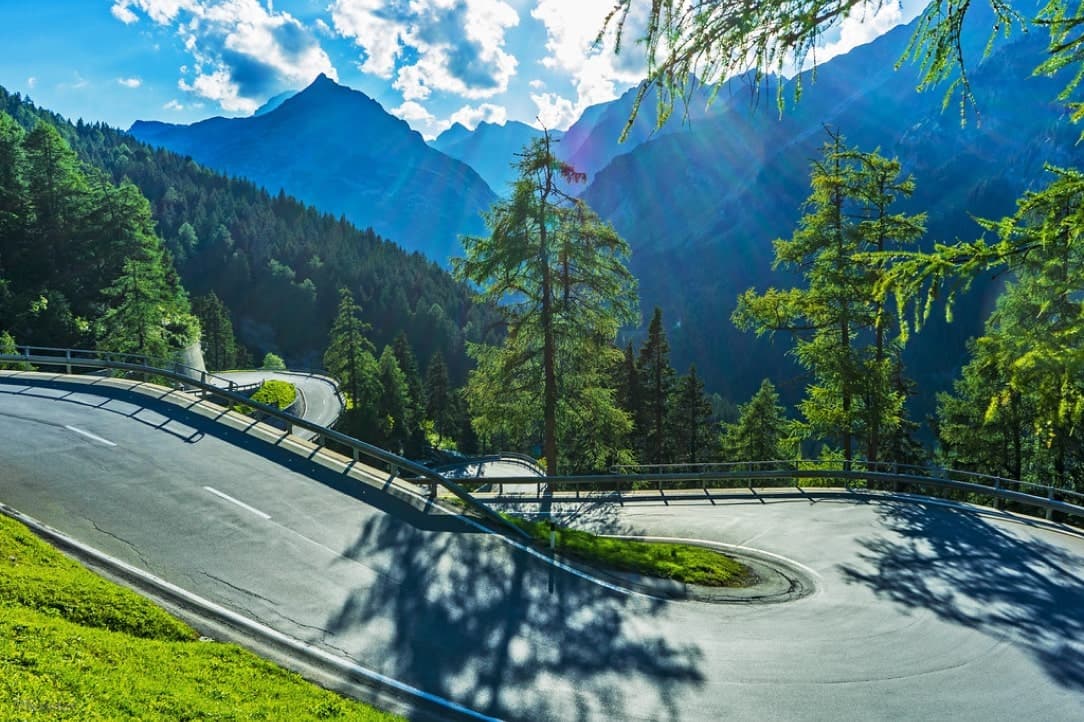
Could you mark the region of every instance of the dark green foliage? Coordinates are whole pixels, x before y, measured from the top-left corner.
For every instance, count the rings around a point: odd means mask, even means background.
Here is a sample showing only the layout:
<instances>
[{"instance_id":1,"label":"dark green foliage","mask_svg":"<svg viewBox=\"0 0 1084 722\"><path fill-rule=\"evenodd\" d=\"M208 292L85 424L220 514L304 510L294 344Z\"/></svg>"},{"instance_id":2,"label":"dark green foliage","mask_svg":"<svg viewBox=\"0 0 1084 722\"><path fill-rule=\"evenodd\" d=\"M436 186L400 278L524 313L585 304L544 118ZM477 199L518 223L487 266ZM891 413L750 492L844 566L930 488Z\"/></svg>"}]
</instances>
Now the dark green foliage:
<instances>
[{"instance_id":1,"label":"dark green foliage","mask_svg":"<svg viewBox=\"0 0 1084 722\"><path fill-rule=\"evenodd\" d=\"M563 186L585 180L583 175L556 158L548 132L519 154L518 176L511 199L496 203L486 217L491 236L464 238L464 258L454 260L457 276L480 286L480 299L497 305L507 324L508 334L502 347L476 345L470 349L478 364L468 383L469 400L477 429L490 440L507 438L528 449L539 439L548 474L557 474L559 465L592 469L626 453L622 443L629 423L625 413L615 405L608 372L619 353L612 346L621 325L632 321L635 307L635 281L626 267L629 246L583 202L567 193Z\"/></svg>"},{"instance_id":2,"label":"dark green foliage","mask_svg":"<svg viewBox=\"0 0 1084 722\"><path fill-rule=\"evenodd\" d=\"M867 459L878 461L880 439L896 431L903 416L903 396L892 382L900 356L890 351L906 339L905 326L894 326L875 287L892 271L885 250L911 243L924 232L924 215L889 214L891 203L912 193L913 180L901 177L899 163L846 147L841 136L829 130L830 139L822 149L822 158L813 164L807 211L789 240L775 240L776 259L774 267L801 273L805 285L781 290L770 288L760 295L751 289L741 295L733 319L738 327L766 335L785 330L795 338L794 357L814 376L800 405L808 439L828 438L840 443L845 462L856 456L856 445L864 443Z\"/></svg>"},{"instance_id":3,"label":"dark green foliage","mask_svg":"<svg viewBox=\"0 0 1084 722\"><path fill-rule=\"evenodd\" d=\"M678 379L674 390L669 409L669 424L673 461L679 463L693 463L709 461L714 457L717 445L718 432L712 416L712 405L705 393L703 382L697 375L695 365L690 367L689 374Z\"/></svg>"},{"instance_id":4,"label":"dark green foliage","mask_svg":"<svg viewBox=\"0 0 1084 722\"><path fill-rule=\"evenodd\" d=\"M204 361L208 370L214 371L241 368L238 362L239 352L229 311L212 290L206 295L193 298L192 303L193 312L199 321L201 330L201 343Z\"/></svg>"},{"instance_id":5,"label":"dark green foliage","mask_svg":"<svg viewBox=\"0 0 1084 722\"><path fill-rule=\"evenodd\" d=\"M760 388L750 401L739 406L739 418L737 422L725 425L722 439L723 454L727 461L768 461L788 458L794 450L788 440L789 430L784 408L779 403L779 395L771 381L765 378Z\"/></svg>"},{"instance_id":6,"label":"dark green foliage","mask_svg":"<svg viewBox=\"0 0 1084 722\"><path fill-rule=\"evenodd\" d=\"M338 217L323 214L284 195L273 196L249 182L210 172L187 158L162 150L155 150L120 131L98 124L74 125L0 88L0 110L6 110L23 129L33 129L41 119L50 124L74 149L80 159L101 169L115 183L127 178L150 200L153 217L187 288L198 296L213 291L230 310L241 340L261 354L272 349L315 366L335 314L339 287L353 288L372 327L373 340L383 346L404 331L421 359L440 349L445 353L451 377L457 384L465 379L469 361L465 353L465 340L484 340L494 318L492 309L472 303L468 289L432 263ZM90 342L90 328L54 311L68 305L75 320L92 318L61 284L49 298L50 304L27 322L44 329L39 336L27 336L16 324L6 323L26 343ZM9 278L13 262L27 275L44 266L44 256L11 258L6 249L0 252L0 277ZM7 193L0 174L0 204L18 203L27 191ZM77 187L57 209L62 214L86 194ZM0 128L0 162L13 127L9 122ZM95 292L114 279L96 279ZM63 268L76 268L76 263L66 262Z\"/></svg>"},{"instance_id":7,"label":"dark green foliage","mask_svg":"<svg viewBox=\"0 0 1084 722\"><path fill-rule=\"evenodd\" d=\"M407 388L405 424L408 436L404 450L408 456L419 456L427 443L423 426L426 415L426 399L418 362L411 346L404 332L400 332L393 342L392 349L399 367L404 376Z\"/></svg>"},{"instance_id":8,"label":"dark green foliage","mask_svg":"<svg viewBox=\"0 0 1084 722\"><path fill-rule=\"evenodd\" d=\"M110 350L166 357L195 340L199 325L190 314L187 297L157 234L147 201L135 186L125 181L114 187L98 170L85 168L56 128L41 120L26 134L0 109L0 189L0 279L0 322L29 344L60 346L96 346Z\"/></svg>"},{"instance_id":9,"label":"dark green foliage","mask_svg":"<svg viewBox=\"0 0 1084 722\"><path fill-rule=\"evenodd\" d=\"M425 387L426 407L426 418L433 422L433 428L437 435L439 441L456 435L456 418L454 404L454 397L450 384L447 367L442 353L438 352L431 357L427 370Z\"/></svg>"},{"instance_id":10,"label":"dark green foliage","mask_svg":"<svg viewBox=\"0 0 1084 722\"><path fill-rule=\"evenodd\" d=\"M1019 202L1017 213L998 222L983 221L984 227L997 234L997 243L981 241L938 248L933 254L915 256L914 268L927 264L935 281L953 271L965 278L990 267L1007 266L1015 272L987 323L984 335L972 344L973 357L956 386L956 394L940 396L939 433L945 455L966 465L995 473L1008 473L1018 478L1084 488L1084 444L1081 440L1084 416L1084 305L1080 292L1084 279L1084 174L1076 170L1051 169L1055 177L1046 188L1026 194Z\"/></svg>"},{"instance_id":11,"label":"dark green foliage","mask_svg":"<svg viewBox=\"0 0 1084 722\"><path fill-rule=\"evenodd\" d=\"M668 408L675 380L675 372L669 362L669 345L663 325L661 308L656 307L648 331L646 340L639 353L636 373L639 379L640 399L639 414L635 421L639 458L642 463L666 463L670 461L671 452Z\"/></svg>"},{"instance_id":12,"label":"dark green foliage","mask_svg":"<svg viewBox=\"0 0 1084 722\"><path fill-rule=\"evenodd\" d=\"M411 436L410 423L412 419L409 408L409 390L406 379L390 346L385 346L379 360L379 371L380 393L376 409L379 433L376 444L397 453L402 454Z\"/></svg>"}]
</instances>

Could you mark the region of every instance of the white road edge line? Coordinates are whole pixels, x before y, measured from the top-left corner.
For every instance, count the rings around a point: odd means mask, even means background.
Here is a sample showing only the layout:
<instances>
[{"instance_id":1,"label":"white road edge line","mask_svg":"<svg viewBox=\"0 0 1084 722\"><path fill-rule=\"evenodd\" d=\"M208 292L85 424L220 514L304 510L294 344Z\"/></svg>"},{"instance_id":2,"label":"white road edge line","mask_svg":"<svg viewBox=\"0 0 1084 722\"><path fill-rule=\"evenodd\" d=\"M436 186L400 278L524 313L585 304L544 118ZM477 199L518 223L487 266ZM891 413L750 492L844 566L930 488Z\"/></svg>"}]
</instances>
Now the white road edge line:
<instances>
[{"instance_id":1,"label":"white road edge line","mask_svg":"<svg viewBox=\"0 0 1084 722\"><path fill-rule=\"evenodd\" d=\"M650 542L679 543L687 543L722 550L742 551L769 557L797 567L819 579L823 578L821 574L805 564L779 554L748 546L695 538L634 535L623 535L601 534L599 536L605 538L636 540Z\"/></svg>"},{"instance_id":2,"label":"white road edge line","mask_svg":"<svg viewBox=\"0 0 1084 722\"><path fill-rule=\"evenodd\" d=\"M70 425L65 425L65 428L73 432L108 446L113 447L117 446L117 444L92 433Z\"/></svg>"},{"instance_id":3,"label":"white road edge line","mask_svg":"<svg viewBox=\"0 0 1084 722\"><path fill-rule=\"evenodd\" d=\"M247 510L252 513L266 520L270 520L271 516L262 511L209 486L203 486L205 490L221 498Z\"/></svg>"},{"instance_id":4,"label":"white road edge line","mask_svg":"<svg viewBox=\"0 0 1084 722\"><path fill-rule=\"evenodd\" d=\"M233 611L171 583L148 572L128 564L60 532L0 502L0 512L27 525L53 540L73 548L105 565L137 579L155 589L196 607L201 612L215 615L218 619L250 633L327 664L342 672L363 677L403 693L484 722L501 722L495 718L478 712L454 701L420 689L360 665L352 660L334 654L312 644L294 638L269 626Z\"/></svg>"}]
</instances>

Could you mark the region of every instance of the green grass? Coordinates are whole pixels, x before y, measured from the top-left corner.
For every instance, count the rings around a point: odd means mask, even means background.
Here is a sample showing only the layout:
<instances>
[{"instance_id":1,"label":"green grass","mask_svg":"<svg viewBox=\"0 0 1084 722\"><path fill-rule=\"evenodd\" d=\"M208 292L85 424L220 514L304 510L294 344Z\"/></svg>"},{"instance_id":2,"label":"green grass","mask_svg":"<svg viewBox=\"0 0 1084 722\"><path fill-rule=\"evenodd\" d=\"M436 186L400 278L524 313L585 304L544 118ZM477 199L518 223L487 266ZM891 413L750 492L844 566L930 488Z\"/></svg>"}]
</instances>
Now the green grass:
<instances>
[{"instance_id":1,"label":"green grass","mask_svg":"<svg viewBox=\"0 0 1084 722\"><path fill-rule=\"evenodd\" d=\"M251 400L267 405L276 407L280 409L285 409L292 405L296 399L297 393L295 385L284 380L264 380L260 388L252 394Z\"/></svg>"},{"instance_id":2,"label":"green grass","mask_svg":"<svg viewBox=\"0 0 1084 722\"><path fill-rule=\"evenodd\" d=\"M749 584L753 576L746 566L724 554L702 547L684 544L636 541L601 537L591 533L559 526L545 520L531 521L509 515L502 515L513 524L529 533L533 539L549 549L551 531L556 531L556 552L595 565L698 585L720 587L740 587Z\"/></svg>"},{"instance_id":3,"label":"green grass","mask_svg":"<svg viewBox=\"0 0 1084 722\"><path fill-rule=\"evenodd\" d=\"M395 720L400 719L320 688L232 644L199 641L197 633L155 605L132 592L100 578L47 545L14 520L0 514L0 720L189 720L204 719L227 720Z\"/></svg>"}]
</instances>

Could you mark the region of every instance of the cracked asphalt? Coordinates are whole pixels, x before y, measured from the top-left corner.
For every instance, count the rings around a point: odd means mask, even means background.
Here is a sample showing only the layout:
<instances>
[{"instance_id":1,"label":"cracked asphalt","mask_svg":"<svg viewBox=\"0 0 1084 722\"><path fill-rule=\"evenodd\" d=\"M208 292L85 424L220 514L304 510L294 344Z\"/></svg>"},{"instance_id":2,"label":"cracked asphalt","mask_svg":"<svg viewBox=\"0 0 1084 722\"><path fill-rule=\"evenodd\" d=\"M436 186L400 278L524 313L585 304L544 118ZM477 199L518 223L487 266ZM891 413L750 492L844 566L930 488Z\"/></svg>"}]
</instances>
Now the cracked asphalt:
<instances>
[{"instance_id":1,"label":"cracked asphalt","mask_svg":"<svg viewBox=\"0 0 1084 722\"><path fill-rule=\"evenodd\" d=\"M549 510L575 524L605 532L699 538L752 547L800 562L816 575L817 592L795 602L758 606L671 602L621 594L565 573L451 517L424 513L255 439L147 397L54 384L27 386L16 378L0 378L0 500L77 539L257 620L397 679L495 717L524 720L837 720L842 719L1079 720L1084 709L1084 539L990 515L884 499L756 500L616 506L558 505Z\"/></svg>"}]
</instances>

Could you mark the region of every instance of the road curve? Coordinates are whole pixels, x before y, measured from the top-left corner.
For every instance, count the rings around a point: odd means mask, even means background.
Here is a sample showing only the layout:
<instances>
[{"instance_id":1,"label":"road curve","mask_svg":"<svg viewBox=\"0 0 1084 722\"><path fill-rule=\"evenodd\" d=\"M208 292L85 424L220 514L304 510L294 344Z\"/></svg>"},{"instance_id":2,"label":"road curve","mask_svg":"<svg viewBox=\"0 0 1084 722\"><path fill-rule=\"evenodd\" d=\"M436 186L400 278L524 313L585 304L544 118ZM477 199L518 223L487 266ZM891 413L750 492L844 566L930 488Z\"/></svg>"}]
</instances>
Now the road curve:
<instances>
[{"instance_id":1,"label":"road curve","mask_svg":"<svg viewBox=\"0 0 1084 722\"><path fill-rule=\"evenodd\" d=\"M797 602L758 606L668 602L623 594L559 570L449 516L423 514L283 450L143 395L54 384L31 384L0 377L0 500L65 533L236 611L392 677L495 717L526 720L911 719L1010 720L1077 720L1084 705L1084 542L1077 536L952 509L884 500L750 501L635 506L557 506L552 510L601 531L716 540L777 554L808 567L817 577L818 592Z\"/></svg>"},{"instance_id":2,"label":"road curve","mask_svg":"<svg viewBox=\"0 0 1084 722\"><path fill-rule=\"evenodd\" d=\"M219 378L229 380L240 385L254 384L270 379L278 379L294 384L303 400L303 419L329 428L337 422L343 410L342 402L336 385L329 377L299 372L259 370L215 372L215 378L207 379L212 383L218 383Z\"/></svg>"}]
</instances>

